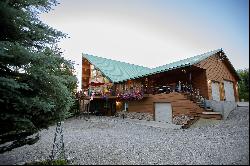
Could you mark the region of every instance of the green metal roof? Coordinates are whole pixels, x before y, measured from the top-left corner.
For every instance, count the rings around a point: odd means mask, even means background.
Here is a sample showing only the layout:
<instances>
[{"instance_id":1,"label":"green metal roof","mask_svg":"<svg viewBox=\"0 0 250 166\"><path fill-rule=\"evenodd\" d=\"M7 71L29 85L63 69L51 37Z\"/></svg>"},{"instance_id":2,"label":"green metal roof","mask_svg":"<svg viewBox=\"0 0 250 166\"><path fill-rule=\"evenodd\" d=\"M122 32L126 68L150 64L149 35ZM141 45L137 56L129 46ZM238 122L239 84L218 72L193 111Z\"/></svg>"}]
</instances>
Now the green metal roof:
<instances>
[{"instance_id":1,"label":"green metal roof","mask_svg":"<svg viewBox=\"0 0 250 166\"><path fill-rule=\"evenodd\" d=\"M179 68L196 64L217 53L221 51L222 51L222 49L218 49L203 54L192 57L178 61L151 69L146 67L141 66L127 63L109 59L104 58L86 54L83 54L83 58L84 57L92 64L97 68L108 78L114 83L121 82L132 79L134 79L163 72L168 71Z\"/></svg>"},{"instance_id":2,"label":"green metal roof","mask_svg":"<svg viewBox=\"0 0 250 166\"><path fill-rule=\"evenodd\" d=\"M136 78L138 76L144 75L144 74L149 72L151 69L146 67L141 66L127 63L109 59L95 56L87 54L83 54L84 59L85 58L98 69L109 79L113 82L120 82L128 80L132 78Z\"/></svg>"},{"instance_id":3,"label":"green metal roof","mask_svg":"<svg viewBox=\"0 0 250 166\"><path fill-rule=\"evenodd\" d=\"M178 61L168 64L151 69L150 76L151 74L160 73L166 71L172 70L178 68L185 67L183 66L188 66L199 63L200 62L213 55L223 50L221 49L216 49L218 50L214 50L200 55L197 55L193 57L188 58Z\"/></svg>"}]
</instances>

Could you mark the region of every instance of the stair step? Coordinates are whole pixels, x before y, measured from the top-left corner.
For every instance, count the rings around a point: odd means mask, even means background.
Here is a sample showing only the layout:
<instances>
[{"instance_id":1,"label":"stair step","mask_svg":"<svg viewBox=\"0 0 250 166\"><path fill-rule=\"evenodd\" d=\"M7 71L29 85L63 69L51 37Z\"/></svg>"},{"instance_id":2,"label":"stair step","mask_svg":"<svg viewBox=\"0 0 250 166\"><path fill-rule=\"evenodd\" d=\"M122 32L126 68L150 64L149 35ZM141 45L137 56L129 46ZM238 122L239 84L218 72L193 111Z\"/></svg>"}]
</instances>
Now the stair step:
<instances>
[{"instance_id":1,"label":"stair step","mask_svg":"<svg viewBox=\"0 0 250 166\"><path fill-rule=\"evenodd\" d=\"M221 113L219 112L202 112L202 114L211 115L221 115Z\"/></svg>"},{"instance_id":2,"label":"stair step","mask_svg":"<svg viewBox=\"0 0 250 166\"><path fill-rule=\"evenodd\" d=\"M202 112L202 115L201 113L200 118L207 119L212 119L221 120L222 118L222 116L220 112Z\"/></svg>"}]
</instances>

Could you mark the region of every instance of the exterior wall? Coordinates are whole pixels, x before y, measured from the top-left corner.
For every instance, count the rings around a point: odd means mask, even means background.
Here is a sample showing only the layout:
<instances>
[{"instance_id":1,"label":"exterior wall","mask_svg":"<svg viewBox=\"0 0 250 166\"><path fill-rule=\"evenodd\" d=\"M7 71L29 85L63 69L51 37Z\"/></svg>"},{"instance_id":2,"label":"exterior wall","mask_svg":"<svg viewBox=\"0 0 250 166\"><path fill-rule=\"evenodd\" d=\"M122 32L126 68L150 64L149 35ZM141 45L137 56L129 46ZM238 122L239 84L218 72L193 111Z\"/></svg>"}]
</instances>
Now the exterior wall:
<instances>
[{"instance_id":1,"label":"exterior wall","mask_svg":"<svg viewBox=\"0 0 250 166\"><path fill-rule=\"evenodd\" d=\"M89 82L90 78L90 64L84 57L82 60L82 89L87 89L88 87Z\"/></svg>"},{"instance_id":2,"label":"exterior wall","mask_svg":"<svg viewBox=\"0 0 250 166\"><path fill-rule=\"evenodd\" d=\"M87 91L85 90L89 90L89 94L90 93L94 91L97 97L105 94L109 96L112 96L115 89L111 89L113 88L113 83L112 83L104 76L103 75L101 71L100 71L85 58L83 58L82 61L82 90Z\"/></svg>"},{"instance_id":3,"label":"exterior wall","mask_svg":"<svg viewBox=\"0 0 250 166\"><path fill-rule=\"evenodd\" d=\"M237 83L237 79L232 73L229 68L227 64L228 63L226 59L222 61L219 61L219 57L218 59L219 54L214 54L216 55L212 56L205 60L195 65L196 66L201 68L206 69L206 73L208 92L207 90L208 94L207 95L209 100L213 99L212 98L211 85L212 81L215 81L220 83L220 99L223 100L224 100L225 93L224 92L224 84L223 82L224 80L233 82L234 86L234 92L236 101L238 101L239 100Z\"/></svg>"},{"instance_id":4,"label":"exterior wall","mask_svg":"<svg viewBox=\"0 0 250 166\"><path fill-rule=\"evenodd\" d=\"M149 113L154 115L154 103L157 102L170 102L172 106L172 108L173 114L172 112L173 117L183 114L188 115L194 116L204 111L204 110L194 103L186 98L183 94L175 92L167 94L162 93L164 94L149 95L149 97L146 97L141 100L137 101L132 101L128 102L128 112L138 112Z\"/></svg>"},{"instance_id":5,"label":"exterior wall","mask_svg":"<svg viewBox=\"0 0 250 166\"><path fill-rule=\"evenodd\" d=\"M207 82L206 71L204 70L198 70L200 71L196 71L192 72L192 80L193 88L195 89L199 89L199 91L200 95L206 98L210 97L208 95L208 89Z\"/></svg>"},{"instance_id":6,"label":"exterior wall","mask_svg":"<svg viewBox=\"0 0 250 166\"><path fill-rule=\"evenodd\" d=\"M135 91L140 91L142 90L141 85L142 85L141 81L142 83L141 79L136 79L134 80L129 80L125 82L116 84L113 85L115 85L115 89L117 93L122 93L126 91L137 90Z\"/></svg>"}]
</instances>

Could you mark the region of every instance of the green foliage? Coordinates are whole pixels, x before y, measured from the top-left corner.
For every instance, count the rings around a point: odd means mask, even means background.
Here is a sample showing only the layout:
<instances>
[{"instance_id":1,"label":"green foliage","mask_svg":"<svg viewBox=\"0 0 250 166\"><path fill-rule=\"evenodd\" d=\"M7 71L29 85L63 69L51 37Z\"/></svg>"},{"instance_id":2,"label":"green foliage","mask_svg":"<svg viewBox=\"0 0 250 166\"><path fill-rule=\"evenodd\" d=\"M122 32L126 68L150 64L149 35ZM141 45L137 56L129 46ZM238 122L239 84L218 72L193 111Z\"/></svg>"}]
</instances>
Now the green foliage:
<instances>
[{"instance_id":1,"label":"green foliage","mask_svg":"<svg viewBox=\"0 0 250 166\"><path fill-rule=\"evenodd\" d=\"M57 4L55 0L22 0L18 1L12 0L1 0L0 3L0 88L0 127L0 143L22 139L30 135L35 133L41 129L46 128L50 125L69 116L69 111L73 105L75 98L73 93L76 88L76 84L77 80L75 75L73 75L74 70L72 62L64 59L61 55L62 53L56 44L60 39L67 36L61 32L56 30L41 22L38 18L38 14L42 12L48 12L53 6ZM6 137L7 133L11 133L10 138Z\"/></svg>"},{"instance_id":2,"label":"green foliage","mask_svg":"<svg viewBox=\"0 0 250 166\"><path fill-rule=\"evenodd\" d=\"M237 71L239 75L241 80L240 80L238 85L239 89L239 97L240 99L244 99L245 101L249 101L249 69L245 69L243 70L239 70Z\"/></svg>"},{"instance_id":3,"label":"green foliage","mask_svg":"<svg viewBox=\"0 0 250 166\"><path fill-rule=\"evenodd\" d=\"M55 160L49 161L51 160L44 160L46 161L35 162L27 163L23 165L68 165L68 162L65 160Z\"/></svg>"},{"instance_id":4,"label":"green foliage","mask_svg":"<svg viewBox=\"0 0 250 166\"><path fill-rule=\"evenodd\" d=\"M70 112L70 116L69 117L75 116L79 116L80 114L80 109L79 111L80 104L79 106L79 101L77 98L74 102L73 106L71 108Z\"/></svg>"}]
</instances>

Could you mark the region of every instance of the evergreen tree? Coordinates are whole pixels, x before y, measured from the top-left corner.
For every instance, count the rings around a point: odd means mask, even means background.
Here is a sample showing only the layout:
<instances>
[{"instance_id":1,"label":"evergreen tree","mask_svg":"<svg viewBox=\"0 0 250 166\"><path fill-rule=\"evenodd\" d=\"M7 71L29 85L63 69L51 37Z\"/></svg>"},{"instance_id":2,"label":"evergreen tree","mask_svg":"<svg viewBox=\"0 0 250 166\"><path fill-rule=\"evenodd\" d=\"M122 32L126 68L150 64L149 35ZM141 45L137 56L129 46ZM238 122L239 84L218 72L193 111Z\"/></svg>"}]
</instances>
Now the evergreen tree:
<instances>
[{"instance_id":1,"label":"evergreen tree","mask_svg":"<svg viewBox=\"0 0 250 166\"><path fill-rule=\"evenodd\" d=\"M61 55L62 53L56 44L60 39L67 36L61 32L56 30L41 22L37 16L42 12L47 12L58 3L54 0L0 0L0 95L0 144L10 141L14 141L12 146L1 150L2 152L22 145L26 143L34 143L39 137L35 137L32 141L28 137L37 132L41 129L46 128L50 125L65 118L74 102L74 98L73 91L76 87L76 78L73 74L73 63L64 59Z\"/></svg>"},{"instance_id":2,"label":"evergreen tree","mask_svg":"<svg viewBox=\"0 0 250 166\"><path fill-rule=\"evenodd\" d=\"M239 97L240 99L244 99L245 101L249 101L249 69L245 69L243 70L239 70L237 71L239 75L241 80L240 79L238 86L239 84L238 88L239 86Z\"/></svg>"}]
</instances>

